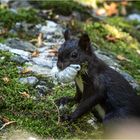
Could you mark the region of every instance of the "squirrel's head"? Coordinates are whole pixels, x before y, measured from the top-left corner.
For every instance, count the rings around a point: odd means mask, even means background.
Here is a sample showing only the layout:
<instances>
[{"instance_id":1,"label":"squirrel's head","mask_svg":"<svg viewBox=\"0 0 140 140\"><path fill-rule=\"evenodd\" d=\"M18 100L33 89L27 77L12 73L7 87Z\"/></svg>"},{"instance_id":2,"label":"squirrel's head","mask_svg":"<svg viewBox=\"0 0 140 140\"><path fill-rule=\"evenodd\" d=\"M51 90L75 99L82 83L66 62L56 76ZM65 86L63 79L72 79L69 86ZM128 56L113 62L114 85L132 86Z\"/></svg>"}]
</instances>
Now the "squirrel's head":
<instances>
[{"instance_id":1,"label":"squirrel's head","mask_svg":"<svg viewBox=\"0 0 140 140\"><path fill-rule=\"evenodd\" d=\"M69 30L66 30L64 34L65 41L62 45L58 51L58 56L57 67L60 69L64 69L71 64L80 64L80 65L85 62L86 62L89 56L91 56L92 52L92 50L89 37L86 33L82 34L80 38L78 39L71 39Z\"/></svg>"}]
</instances>

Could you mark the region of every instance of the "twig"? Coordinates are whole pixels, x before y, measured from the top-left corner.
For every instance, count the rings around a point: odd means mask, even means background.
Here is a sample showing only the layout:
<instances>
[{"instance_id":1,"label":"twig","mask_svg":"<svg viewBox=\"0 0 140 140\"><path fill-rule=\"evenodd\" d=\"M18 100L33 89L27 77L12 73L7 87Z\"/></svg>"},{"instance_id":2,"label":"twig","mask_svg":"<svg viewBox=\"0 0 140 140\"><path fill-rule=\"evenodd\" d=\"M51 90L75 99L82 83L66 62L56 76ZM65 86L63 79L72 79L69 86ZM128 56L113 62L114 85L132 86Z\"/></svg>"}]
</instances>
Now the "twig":
<instances>
[{"instance_id":1,"label":"twig","mask_svg":"<svg viewBox=\"0 0 140 140\"><path fill-rule=\"evenodd\" d=\"M57 110L58 115L58 119L57 124L61 123L60 122L60 112L58 107L52 99L52 102L56 108Z\"/></svg>"},{"instance_id":2,"label":"twig","mask_svg":"<svg viewBox=\"0 0 140 140\"><path fill-rule=\"evenodd\" d=\"M10 121L4 124L3 125L0 129L1 130L7 126L16 122L17 121Z\"/></svg>"}]
</instances>

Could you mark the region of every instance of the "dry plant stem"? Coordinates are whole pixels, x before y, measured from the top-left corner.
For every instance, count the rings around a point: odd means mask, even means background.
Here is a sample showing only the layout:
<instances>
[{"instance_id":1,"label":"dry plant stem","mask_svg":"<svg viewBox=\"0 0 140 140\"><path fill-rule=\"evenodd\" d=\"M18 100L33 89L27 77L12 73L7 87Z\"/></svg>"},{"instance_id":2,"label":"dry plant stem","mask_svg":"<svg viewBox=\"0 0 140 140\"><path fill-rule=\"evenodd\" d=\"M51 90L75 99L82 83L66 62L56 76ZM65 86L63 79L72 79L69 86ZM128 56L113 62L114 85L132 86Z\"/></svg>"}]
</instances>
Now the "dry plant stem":
<instances>
[{"instance_id":1,"label":"dry plant stem","mask_svg":"<svg viewBox=\"0 0 140 140\"><path fill-rule=\"evenodd\" d=\"M1 130L5 128L7 126L11 124L16 123L16 121L10 121L4 124L3 125L0 129Z\"/></svg>"},{"instance_id":2,"label":"dry plant stem","mask_svg":"<svg viewBox=\"0 0 140 140\"><path fill-rule=\"evenodd\" d=\"M60 122L60 112L58 107L53 100L51 100L55 107L56 107L58 115L58 119L57 123L59 126Z\"/></svg>"}]
</instances>

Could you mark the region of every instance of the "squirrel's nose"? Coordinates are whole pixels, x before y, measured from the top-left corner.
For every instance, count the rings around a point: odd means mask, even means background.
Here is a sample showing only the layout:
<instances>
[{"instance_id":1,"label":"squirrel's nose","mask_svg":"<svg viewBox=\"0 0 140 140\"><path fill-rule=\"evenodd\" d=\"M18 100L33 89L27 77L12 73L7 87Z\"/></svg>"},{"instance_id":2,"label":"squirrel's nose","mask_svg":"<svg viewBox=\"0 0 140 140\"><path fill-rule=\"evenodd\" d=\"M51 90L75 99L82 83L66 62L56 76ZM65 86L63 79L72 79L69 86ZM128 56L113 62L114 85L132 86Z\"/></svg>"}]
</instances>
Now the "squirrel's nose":
<instances>
[{"instance_id":1,"label":"squirrel's nose","mask_svg":"<svg viewBox=\"0 0 140 140\"><path fill-rule=\"evenodd\" d=\"M57 67L62 70L63 68L63 63L61 62L57 62Z\"/></svg>"}]
</instances>

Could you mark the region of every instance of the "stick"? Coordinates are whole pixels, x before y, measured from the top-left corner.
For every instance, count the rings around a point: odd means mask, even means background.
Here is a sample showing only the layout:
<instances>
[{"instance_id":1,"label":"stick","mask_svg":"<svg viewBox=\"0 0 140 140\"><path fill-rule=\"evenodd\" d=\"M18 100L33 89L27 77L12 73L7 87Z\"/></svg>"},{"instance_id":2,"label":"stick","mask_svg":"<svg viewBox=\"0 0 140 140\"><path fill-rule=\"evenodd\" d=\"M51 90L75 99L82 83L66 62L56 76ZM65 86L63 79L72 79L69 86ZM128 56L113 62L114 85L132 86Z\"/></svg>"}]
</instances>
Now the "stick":
<instances>
[{"instance_id":1,"label":"stick","mask_svg":"<svg viewBox=\"0 0 140 140\"><path fill-rule=\"evenodd\" d=\"M17 121L10 121L4 124L3 125L0 129L1 130L7 126L16 122Z\"/></svg>"}]
</instances>

